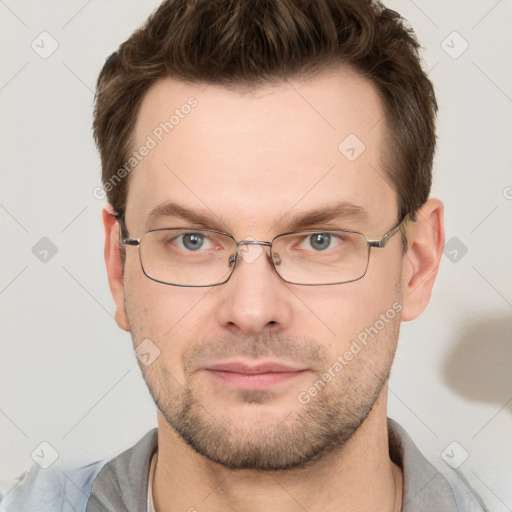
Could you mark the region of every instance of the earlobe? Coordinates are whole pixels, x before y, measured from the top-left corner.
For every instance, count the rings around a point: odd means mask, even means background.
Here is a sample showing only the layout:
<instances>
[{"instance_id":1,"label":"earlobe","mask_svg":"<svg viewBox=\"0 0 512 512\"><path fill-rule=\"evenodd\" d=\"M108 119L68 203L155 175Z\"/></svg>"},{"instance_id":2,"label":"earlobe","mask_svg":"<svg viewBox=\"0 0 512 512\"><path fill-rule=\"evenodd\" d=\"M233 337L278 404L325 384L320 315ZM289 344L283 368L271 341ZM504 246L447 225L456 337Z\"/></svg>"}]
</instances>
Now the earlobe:
<instances>
[{"instance_id":1,"label":"earlobe","mask_svg":"<svg viewBox=\"0 0 512 512\"><path fill-rule=\"evenodd\" d=\"M444 244L443 206L442 202L436 199L429 199L417 213L417 221L409 223L407 228L408 246L407 252L404 256L403 275L403 301L402 320L407 321L415 319L424 311L429 302L442 255Z\"/></svg>"},{"instance_id":2,"label":"earlobe","mask_svg":"<svg viewBox=\"0 0 512 512\"><path fill-rule=\"evenodd\" d=\"M104 254L109 284L116 308L115 318L118 326L129 333L130 329L125 309L123 277L123 265L120 257L119 244L119 224L114 213L111 205L106 205L102 211L105 234L105 239Z\"/></svg>"}]
</instances>

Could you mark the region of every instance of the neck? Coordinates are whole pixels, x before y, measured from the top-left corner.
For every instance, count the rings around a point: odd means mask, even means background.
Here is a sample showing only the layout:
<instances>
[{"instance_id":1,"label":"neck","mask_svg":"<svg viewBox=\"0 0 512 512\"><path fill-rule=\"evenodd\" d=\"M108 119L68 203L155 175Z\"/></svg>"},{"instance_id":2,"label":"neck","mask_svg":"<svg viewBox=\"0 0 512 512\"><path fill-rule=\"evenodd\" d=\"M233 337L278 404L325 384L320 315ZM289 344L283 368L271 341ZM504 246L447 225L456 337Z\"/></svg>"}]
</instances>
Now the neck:
<instances>
[{"instance_id":1,"label":"neck","mask_svg":"<svg viewBox=\"0 0 512 512\"><path fill-rule=\"evenodd\" d=\"M396 512L401 510L402 484L402 471L389 459L386 409L386 389L384 389L370 414L358 430L344 446L305 468L283 471L231 470L210 461L185 444L159 413L158 432L159 450L153 485L154 504L156 512L170 512L174 510L220 512L243 510L249 512L290 512L300 510L331 512L351 512L373 510L384 512Z\"/></svg>"}]
</instances>

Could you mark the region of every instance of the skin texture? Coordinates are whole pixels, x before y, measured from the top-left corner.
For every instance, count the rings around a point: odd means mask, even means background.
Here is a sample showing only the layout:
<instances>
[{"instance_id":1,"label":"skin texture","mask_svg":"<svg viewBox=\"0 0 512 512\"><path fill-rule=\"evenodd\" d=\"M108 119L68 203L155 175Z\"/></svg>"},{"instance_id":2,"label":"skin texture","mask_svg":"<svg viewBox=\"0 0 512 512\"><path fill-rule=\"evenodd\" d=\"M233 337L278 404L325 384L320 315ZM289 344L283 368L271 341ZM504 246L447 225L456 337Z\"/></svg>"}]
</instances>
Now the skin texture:
<instances>
[{"instance_id":1,"label":"skin texture","mask_svg":"<svg viewBox=\"0 0 512 512\"><path fill-rule=\"evenodd\" d=\"M396 510L400 505L401 471L389 460L386 424L387 380L396 348L401 320L412 320L422 312L429 301L444 242L441 202L431 198L419 212L418 221L407 224L408 248L404 256L399 233L382 249L372 249L368 271L364 279L343 285L309 287L287 284L273 271L264 251L250 246L251 256L239 262L229 282L214 288L182 288L155 283L142 273L137 247L127 247L123 279L118 243L120 229L109 206L104 211L106 264L119 327L131 333L135 347L147 338L159 348L160 355L150 366L140 365L158 409L159 451L153 488L156 509L160 512L175 510L314 511ZM147 93L138 117L133 147L140 147L160 123L193 96L198 105L154 147L131 174L125 223L131 238L138 238L149 229L188 226L216 229L230 233L237 239L271 240L275 235L297 229L355 229L376 240L397 224L397 195L383 176L386 130L381 102L371 83L346 69L335 69L308 80L282 82L252 90L160 80ZM226 362L280 362L301 371L292 378L263 390L236 388L204 369L213 363ZM309 390L352 346L358 335L373 326L379 331L353 357L347 356L341 370L305 404L298 399L299 393ZM365 215L339 217L297 226L294 217L345 201L364 209ZM153 208L169 201L206 216L206 226L177 217L149 218ZM367 148L353 163L337 150L348 134L356 134ZM389 310L399 311L391 320Z\"/></svg>"}]
</instances>

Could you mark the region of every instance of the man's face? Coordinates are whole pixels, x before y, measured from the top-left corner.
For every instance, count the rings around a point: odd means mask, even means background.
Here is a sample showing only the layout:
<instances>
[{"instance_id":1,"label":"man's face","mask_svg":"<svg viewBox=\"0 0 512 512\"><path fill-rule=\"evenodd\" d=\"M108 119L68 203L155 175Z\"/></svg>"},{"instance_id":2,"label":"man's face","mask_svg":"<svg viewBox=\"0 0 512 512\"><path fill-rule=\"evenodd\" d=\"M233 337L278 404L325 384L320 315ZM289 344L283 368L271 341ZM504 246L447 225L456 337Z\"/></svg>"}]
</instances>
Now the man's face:
<instances>
[{"instance_id":1,"label":"man's face","mask_svg":"<svg viewBox=\"0 0 512 512\"><path fill-rule=\"evenodd\" d=\"M149 367L141 363L142 372L162 415L195 450L214 461L233 468L284 469L304 465L347 441L368 415L380 395L388 377L398 337L402 263L400 235L395 236L385 249L372 249L368 273L360 280L340 285L304 286L285 283L272 268L265 249L247 248L250 257L240 260L227 284L203 289L171 286L149 280L142 271L137 247L127 247L124 274L124 310L119 323L131 331L135 346L147 338L159 348L160 355ZM364 233L371 239L380 238L397 223L397 201L395 192L385 180L382 161L387 137L380 98L370 83L345 69L304 81L296 81L245 91L201 84L191 85L168 79L158 81L145 96L137 121L133 149L143 146L150 136L156 143L130 176L125 225L131 237L138 238L150 229L174 227L208 228L230 233L239 241L246 239L269 241L278 234L301 229L350 229ZM180 110L179 122L168 132L156 129L193 96L198 105ZM191 216L151 216L155 208L168 203L189 211ZM339 206L337 215L321 219L321 213ZM354 208L344 208L348 203L366 213L354 215Z\"/></svg>"}]
</instances>

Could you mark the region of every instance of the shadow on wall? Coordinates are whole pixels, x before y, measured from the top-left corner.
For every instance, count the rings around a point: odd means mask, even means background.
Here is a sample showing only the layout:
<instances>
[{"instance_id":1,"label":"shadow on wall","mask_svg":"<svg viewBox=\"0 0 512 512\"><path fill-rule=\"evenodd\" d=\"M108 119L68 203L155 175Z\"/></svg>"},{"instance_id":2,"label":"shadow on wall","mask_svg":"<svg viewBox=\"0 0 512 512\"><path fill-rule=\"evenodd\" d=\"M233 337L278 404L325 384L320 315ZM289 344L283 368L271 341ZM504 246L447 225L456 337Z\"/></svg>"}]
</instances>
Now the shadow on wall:
<instances>
[{"instance_id":1,"label":"shadow on wall","mask_svg":"<svg viewBox=\"0 0 512 512\"><path fill-rule=\"evenodd\" d=\"M512 315L485 319L473 322L469 320L446 359L442 368L443 377L446 384L458 394L469 399L498 404L500 406L506 406L507 410L512 413Z\"/></svg>"}]
</instances>

